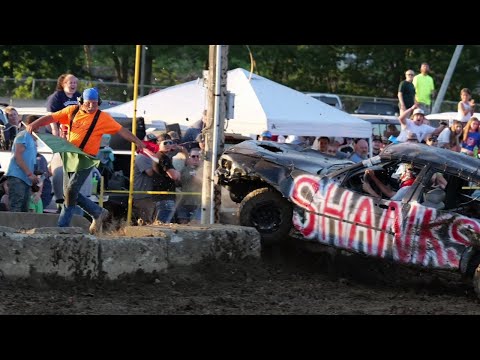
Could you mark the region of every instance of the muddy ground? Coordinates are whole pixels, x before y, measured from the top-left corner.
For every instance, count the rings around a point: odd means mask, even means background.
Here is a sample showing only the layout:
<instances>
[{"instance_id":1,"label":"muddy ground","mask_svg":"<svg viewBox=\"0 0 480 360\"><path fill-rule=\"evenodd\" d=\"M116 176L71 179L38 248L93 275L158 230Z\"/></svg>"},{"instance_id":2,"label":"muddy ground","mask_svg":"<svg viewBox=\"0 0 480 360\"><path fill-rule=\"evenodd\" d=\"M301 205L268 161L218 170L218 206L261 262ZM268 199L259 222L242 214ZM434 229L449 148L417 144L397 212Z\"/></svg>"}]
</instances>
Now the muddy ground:
<instances>
[{"instance_id":1,"label":"muddy ground","mask_svg":"<svg viewBox=\"0 0 480 360\"><path fill-rule=\"evenodd\" d=\"M192 268L177 268L155 278L140 278L108 283L76 283L40 278L15 282L0 281L0 314L220 314L237 315L258 314L386 314L390 315L421 314L480 314L480 303L469 283L465 283L456 275L440 273L432 274L428 272L405 268L356 256L342 256L337 260L336 273L329 272L325 255L308 253L301 249L288 248L264 254L262 259L250 259L245 261L224 263L213 261L207 261Z\"/></svg>"}]
</instances>

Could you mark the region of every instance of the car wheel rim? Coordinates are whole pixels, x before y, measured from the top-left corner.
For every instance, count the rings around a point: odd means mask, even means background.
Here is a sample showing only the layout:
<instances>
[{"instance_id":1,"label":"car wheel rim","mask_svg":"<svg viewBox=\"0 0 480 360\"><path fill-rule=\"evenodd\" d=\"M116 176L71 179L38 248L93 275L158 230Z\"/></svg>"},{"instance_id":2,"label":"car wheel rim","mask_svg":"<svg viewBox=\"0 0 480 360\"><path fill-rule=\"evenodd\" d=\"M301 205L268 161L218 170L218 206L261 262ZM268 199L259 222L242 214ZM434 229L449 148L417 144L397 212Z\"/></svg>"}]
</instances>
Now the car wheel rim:
<instances>
[{"instance_id":1,"label":"car wheel rim","mask_svg":"<svg viewBox=\"0 0 480 360\"><path fill-rule=\"evenodd\" d=\"M277 231L281 224L281 210L275 207L274 203L268 203L257 206L251 214L251 221L253 225L258 231L263 232L272 232Z\"/></svg>"}]
</instances>

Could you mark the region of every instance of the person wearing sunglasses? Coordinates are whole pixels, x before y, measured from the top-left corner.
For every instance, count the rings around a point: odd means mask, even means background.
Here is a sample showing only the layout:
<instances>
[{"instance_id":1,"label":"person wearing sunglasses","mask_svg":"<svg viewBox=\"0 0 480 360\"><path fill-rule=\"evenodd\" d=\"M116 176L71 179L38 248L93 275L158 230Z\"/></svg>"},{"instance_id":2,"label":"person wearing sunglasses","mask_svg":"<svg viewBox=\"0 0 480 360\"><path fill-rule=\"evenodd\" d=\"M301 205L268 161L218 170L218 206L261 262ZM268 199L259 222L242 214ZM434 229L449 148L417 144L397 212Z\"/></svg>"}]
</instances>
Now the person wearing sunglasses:
<instances>
[{"instance_id":1,"label":"person wearing sunglasses","mask_svg":"<svg viewBox=\"0 0 480 360\"><path fill-rule=\"evenodd\" d=\"M153 178L154 174L152 158L144 151L145 149L138 149L135 157L134 166L134 191L153 191ZM156 204L151 194L133 194L133 204L132 213L133 217L138 224L152 224ZM153 153L157 153L160 146L156 135L152 133L148 133L142 142L146 145L146 149Z\"/></svg>"},{"instance_id":2,"label":"person wearing sunglasses","mask_svg":"<svg viewBox=\"0 0 480 360\"><path fill-rule=\"evenodd\" d=\"M405 72L405 80L401 81L399 85L398 90L397 96L399 101L399 108L402 113L407 109L413 106L415 102L415 88L413 84L413 79L415 75L413 70L410 69Z\"/></svg>"},{"instance_id":3,"label":"person wearing sunglasses","mask_svg":"<svg viewBox=\"0 0 480 360\"><path fill-rule=\"evenodd\" d=\"M198 148L191 149L187 160L186 161L186 165L181 172L181 188L182 192L202 192L203 174L202 176L203 163L200 158L201 150ZM177 217L178 222L184 224L191 222L199 222L201 219L201 196L186 194L181 196L178 202Z\"/></svg>"},{"instance_id":4,"label":"person wearing sunglasses","mask_svg":"<svg viewBox=\"0 0 480 360\"><path fill-rule=\"evenodd\" d=\"M153 191L165 191L169 194L153 195L153 199L155 202L155 220L156 220L162 223L171 223L175 213L175 199L176 183L180 181L180 172L174 168L171 158L173 154L173 142L168 134L163 134L166 136L159 137L159 150L156 154L159 163L153 162Z\"/></svg>"}]
</instances>

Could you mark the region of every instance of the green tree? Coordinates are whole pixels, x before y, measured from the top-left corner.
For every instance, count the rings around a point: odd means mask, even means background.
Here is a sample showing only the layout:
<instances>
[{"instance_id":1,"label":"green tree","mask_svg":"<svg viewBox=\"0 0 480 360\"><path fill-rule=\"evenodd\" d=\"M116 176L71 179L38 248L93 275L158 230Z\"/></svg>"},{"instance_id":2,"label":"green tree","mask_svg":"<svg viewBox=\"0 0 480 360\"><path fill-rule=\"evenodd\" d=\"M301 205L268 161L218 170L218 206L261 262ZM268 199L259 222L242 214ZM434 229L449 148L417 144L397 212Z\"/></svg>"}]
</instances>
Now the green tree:
<instances>
[{"instance_id":1,"label":"green tree","mask_svg":"<svg viewBox=\"0 0 480 360\"><path fill-rule=\"evenodd\" d=\"M46 79L44 78L56 79L61 74L67 72L71 72L79 77L83 76L83 65L82 46L58 45L0 45L0 75L4 80L0 86L0 90L4 96L31 98L32 83L33 79ZM55 89L56 83L37 82L34 96L40 98L48 96ZM6 81L5 78L14 78L14 81Z\"/></svg>"}]
</instances>

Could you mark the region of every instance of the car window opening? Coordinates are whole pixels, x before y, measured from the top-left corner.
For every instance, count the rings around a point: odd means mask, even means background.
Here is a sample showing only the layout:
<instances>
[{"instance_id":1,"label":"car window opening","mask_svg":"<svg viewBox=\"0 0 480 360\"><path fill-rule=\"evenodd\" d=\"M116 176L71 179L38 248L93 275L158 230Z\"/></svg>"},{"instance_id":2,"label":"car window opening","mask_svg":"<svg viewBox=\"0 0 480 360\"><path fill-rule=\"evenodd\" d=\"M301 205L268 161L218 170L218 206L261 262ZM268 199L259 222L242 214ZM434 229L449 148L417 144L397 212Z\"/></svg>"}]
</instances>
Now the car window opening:
<instances>
[{"instance_id":1,"label":"car window opening","mask_svg":"<svg viewBox=\"0 0 480 360\"><path fill-rule=\"evenodd\" d=\"M276 153L283 152L283 150L275 146L271 146L262 144L259 144L259 147L261 147L265 149L266 150Z\"/></svg>"}]
</instances>

